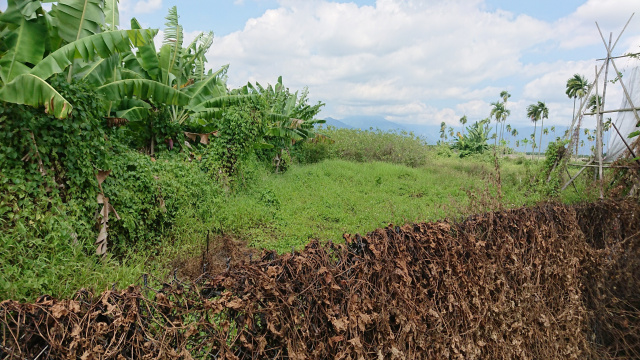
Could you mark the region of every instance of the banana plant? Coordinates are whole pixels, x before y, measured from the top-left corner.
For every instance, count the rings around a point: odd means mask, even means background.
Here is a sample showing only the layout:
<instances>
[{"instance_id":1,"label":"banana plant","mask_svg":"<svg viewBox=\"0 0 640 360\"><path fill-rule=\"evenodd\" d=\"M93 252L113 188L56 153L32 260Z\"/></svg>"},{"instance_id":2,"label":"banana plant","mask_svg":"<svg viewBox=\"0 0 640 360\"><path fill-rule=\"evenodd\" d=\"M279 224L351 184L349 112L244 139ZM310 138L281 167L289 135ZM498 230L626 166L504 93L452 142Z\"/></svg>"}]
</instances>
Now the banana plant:
<instances>
[{"instance_id":1,"label":"banana plant","mask_svg":"<svg viewBox=\"0 0 640 360\"><path fill-rule=\"evenodd\" d=\"M230 94L226 85L226 76L228 65L223 66L215 72L211 70L205 73L206 53L213 43L213 32L199 34L187 47L183 47L183 31L179 21L176 6L170 8L166 20L165 36L161 48L157 51L154 43L150 42L138 48L136 53L132 52L123 55L122 60L124 65L120 72L121 79L113 84L102 85L98 90L108 92L108 98L114 101L114 111L116 116L125 118L132 122L142 121L154 111L152 106L142 106L138 103L132 108L128 107L132 95L139 96L124 89L135 89L143 84L151 88L153 83L155 88L163 89L165 95L172 94L171 102L155 101L156 106L165 105L171 106L170 116L172 121L192 127L205 127L221 117L225 107L250 99L253 96L235 95ZM134 17L131 22L132 29L141 29L140 25Z\"/></svg>"},{"instance_id":2,"label":"banana plant","mask_svg":"<svg viewBox=\"0 0 640 360\"><path fill-rule=\"evenodd\" d=\"M263 140L255 145L260 148L270 148L276 150L272 160L275 166L276 171L279 171L283 153L297 142L309 139L326 140L325 136L315 133L315 125L325 123L325 120L314 119L324 104L320 102L314 105L308 105L308 89L304 89L299 96L297 91L293 94L283 84L281 75L274 86L268 84L266 88L259 83L253 84L249 83L234 93L245 96L258 96L262 104L266 109Z\"/></svg>"},{"instance_id":3,"label":"banana plant","mask_svg":"<svg viewBox=\"0 0 640 360\"><path fill-rule=\"evenodd\" d=\"M319 112L324 103L320 103L313 105L308 105L308 89L304 89L299 97L298 92L292 93L283 84L281 75L274 86L268 85L266 89L256 82L256 88L250 84L246 85L263 96L268 105L268 111L267 118L269 122L266 135L281 143L285 147L289 146L292 142L303 140L315 136L314 125L326 122L323 120L314 120L314 118Z\"/></svg>"},{"instance_id":4,"label":"banana plant","mask_svg":"<svg viewBox=\"0 0 640 360\"><path fill-rule=\"evenodd\" d=\"M133 47L140 46L151 42L157 31L140 29L128 30L113 30L101 32L100 24L104 22L103 1L87 1L65 0L53 5L51 12L46 12L39 1L25 1L9 0L7 10L0 14L0 41L6 49L0 56L0 101L28 105L36 107L45 106L45 111L61 119L68 117L72 111L72 105L53 88L46 80L56 74L65 74L70 81L76 75L86 73L86 68L82 71L74 71L74 64L83 64L97 68L100 63L118 53L128 51Z\"/></svg>"}]
</instances>

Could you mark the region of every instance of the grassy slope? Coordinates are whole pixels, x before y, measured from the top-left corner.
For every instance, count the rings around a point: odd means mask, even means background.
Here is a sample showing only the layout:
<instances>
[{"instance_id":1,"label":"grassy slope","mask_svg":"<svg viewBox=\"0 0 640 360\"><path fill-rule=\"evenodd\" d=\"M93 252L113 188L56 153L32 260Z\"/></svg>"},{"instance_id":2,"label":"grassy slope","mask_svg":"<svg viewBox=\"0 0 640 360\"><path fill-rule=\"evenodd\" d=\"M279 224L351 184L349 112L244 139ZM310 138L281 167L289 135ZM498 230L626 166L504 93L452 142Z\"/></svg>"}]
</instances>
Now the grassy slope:
<instances>
[{"instance_id":1,"label":"grassy slope","mask_svg":"<svg viewBox=\"0 0 640 360\"><path fill-rule=\"evenodd\" d=\"M466 215L479 208L469 203L469 193L484 199L485 203L496 199L495 187L489 182L494 173L491 164L484 161L453 158L435 158L423 167L415 168L381 162L357 163L340 160L326 160L317 164L292 167L286 174L264 176L253 191L232 197L225 212L225 223L245 223L229 230L248 240L252 246L287 251L293 247L300 248L311 239L340 241L343 233L364 233L389 224L403 224L409 222L431 221L447 217L456 217ZM507 208L532 203L540 199L536 193L527 196L527 173L525 165L518 165L511 161L502 164L503 203Z\"/></svg>"},{"instance_id":2,"label":"grassy slope","mask_svg":"<svg viewBox=\"0 0 640 360\"><path fill-rule=\"evenodd\" d=\"M342 233L365 233L390 223L401 224L408 222L431 221L446 217L458 217L497 207L493 165L489 157L472 159L444 158L432 154L426 163L416 168L382 162L368 162L360 163L334 159L310 165L295 165L283 174L272 174L265 171L255 171L248 188L232 193L221 193L217 186L203 186L206 176L188 187L179 182L180 178L189 179L187 173L194 170L175 159L158 169L153 168L147 177L158 178L167 197L167 207L173 201L181 201L171 209L178 209L172 225L161 238L154 237L141 244L129 244L117 259L110 254L105 260L93 256L93 234L85 234L80 246L70 245L68 223L58 221L71 215L67 213L53 214L42 222L42 228L0 235L0 245L8 254L0 275L0 299L33 299L45 293L58 297L68 297L83 287L99 290L115 285L122 287L137 282L144 271L160 275L170 270L167 266L171 259L187 253L196 254L202 247L207 230L232 234L246 240L252 247L273 249L283 252L302 247L311 239L341 241ZM537 191L530 191L528 182L534 169L528 163L504 159L501 170L504 207L513 207L533 203L542 199ZM125 200L124 193L118 193L116 197ZM572 200L584 198L583 192ZM574 191L565 191L573 197ZM470 201L469 193L475 200Z\"/></svg>"}]
</instances>

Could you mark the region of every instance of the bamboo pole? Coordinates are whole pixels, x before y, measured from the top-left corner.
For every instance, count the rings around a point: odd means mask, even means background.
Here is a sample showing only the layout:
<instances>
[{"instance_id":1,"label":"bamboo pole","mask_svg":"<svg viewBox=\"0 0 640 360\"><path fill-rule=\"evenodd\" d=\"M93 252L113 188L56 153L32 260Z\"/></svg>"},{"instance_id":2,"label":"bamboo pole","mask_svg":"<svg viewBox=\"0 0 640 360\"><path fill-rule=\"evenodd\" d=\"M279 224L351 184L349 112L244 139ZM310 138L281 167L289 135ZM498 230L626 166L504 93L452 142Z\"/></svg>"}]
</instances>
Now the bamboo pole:
<instances>
[{"instance_id":1,"label":"bamboo pole","mask_svg":"<svg viewBox=\"0 0 640 360\"><path fill-rule=\"evenodd\" d=\"M596 148L598 163L598 180L600 180L600 184L599 188L600 198L603 199L603 189L602 185L603 173L602 143L602 118L601 107L599 99L597 95L597 83L596 86L596 98L597 114L596 144ZM603 102L604 100L604 92L606 92L606 79L608 66L607 64L607 69L605 72L605 83L603 93Z\"/></svg>"},{"instance_id":2,"label":"bamboo pole","mask_svg":"<svg viewBox=\"0 0 640 360\"><path fill-rule=\"evenodd\" d=\"M572 123L569 129L569 136L572 136L574 126L578 118L583 117L582 110L588 101L588 97L593 89L594 83L592 83L588 88L587 92L585 96L582 100L580 106L579 111L577 112L572 120ZM614 50L623 33L624 33L635 13L632 14L618 36L615 42L611 48L608 54L607 58L611 59L610 58L610 52ZM597 78L604 68L606 63L603 63L600 68L596 76ZM606 47L606 41L604 41L604 38L600 32L601 37ZM599 28L597 21L596 24Z\"/></svg>"},{"instance_id":3,"label":"bamboo pole","mask_svg":"<svg viewBox=\"0 0 640 360\"><path fill-rule=\"evenodd\" d=\"M581 169L579 170L577 174L572 177L561 189L561 191L564 191L570 184L574 182L574 181L587 167L589 165L594 162L594 159L591 159L587 165L587 166L585 166Z\"/></svg>"},{"instance_id":4,"label":"bamboo pole","mask_svg":"<svg viewBox=\"0 0 640 360\"><path fill-rule=\"evenodd\" d=\"M612 125L615 130L620 137L630 153L633 157L638 165L640 165L640 160L637 159L637 157L632 149L624 138L619 131L616 125L612 121Z\"/></svg>"},{"instance_id":5,"label":"bamboo pole","mask_svg":"<svg viewBox=\"0 0 640 360\"><path fill-rule=\"evenodd\" d=\"M598 149L598 163L600 179L602 179L602 151L601 146L602 136L601 132L602 128L602 121L603 113L601 109L600 102L598 97L597 86L598 79L602 70L606 68L605 75L603 93L603 108L604 106L604 97L606 93L606 88L608 73L609 62L611 62L617 74L619 73L616 65L611 56L612 52L635 14L633 12L612 46L612 33L610 33L609 43L607 43L597 22L596 23L597 28L607 51L606 61L601 66L599 70L596 69L596 79L588 88L586 96L582 99L579 110L574 116L568 134L571 138L569 145L569 151L573 146L573 130L577 120L583 116L583 109L592 90L596 86L596 99L598 128L597 137L599 140L600 149ZM562 187L561 191L565 190L573 181L596 159L592 159L573 177ZM630 103L633 112L639 123L640 121L637 111L622 81L621 82L625 95ZM600 197L603 197L602 183L600 189ZM570 151L569 157L572 155Z\"/></svg>"},{"instance_id":6,"label":"bamboo pole","mask_svg":"<svg viewBox=\"0 0 640 360\"><path fill-rule=\"evenodd\" d=\"M627 112L631 112L640 110L640 107L636 108L628 108L613 110L601 110L600 113L603 114L608 113ZM591 113L585 113L582 115L596 115L595 111Z\"/></svg>"},{"instance_id":7,"label":"bamboo pole","mask_svg":"<svg viewBox=\"0 0 640 360\"><path fill-rule=\"evenodd\" d=\"M625 96L631 107L632 111L633 112L637 122L640 122L640 117L637 110L638 110L635 106L623 81L620 78L620 83L623 89ZM611 60L611 62L617 74L619 71L616 65L615 66L615 61Z\"/></svg>"},{"instance_id":8,"label":"bamboo pole","mask_svg":"<svg viewBox=\"0 0 640 360\"><path fill-rule=\"evenodd\" d=\"M598 170L598 178L601 182L603 177L602 162L602 121L603 115L600 111L604 108L607 88L609 65L611 61L612 44L611 46L612 38L612 32L610 35L608 45L604 40L601 30L597 22L596 23L597 28L607 50L607 59L605 69L603 88L602 102L601 104L598 97L597 84L596 85L596 97L597 113L596 119L597 123L596 140L596 149L599 167ZM603 194L602 181L600 187L600 198L603 198Z\"/></svg>"},{"instance_id":9,"label":"bamboo pole","mask_svg":"<svg viewBox=\"0 0 640 360\"><path fill-rule=\"evenodd\" d=\"M640 53L631 53L629 54L621 55L619 56L611 57L611 59L625 58L630 57L635 57L639 55L640 55ZM605 58L601 58L603 59L596 59L596 61L603 61L607 59Z\"/></svg>"},{"instance_id":10,"label":"bamboo pole","mask_svg":"<svg viewBox=\"0 0 640 360\"><path fill-rule=\"evenodd\" d=\"M627 169L634 168L630 166L614 165L604 165L603 163L603 168L618 168ZM598 167L598 165L594 165L576 164L570 163L567 165L571 166L580 167Z\"/></svg>"}]
</instances>

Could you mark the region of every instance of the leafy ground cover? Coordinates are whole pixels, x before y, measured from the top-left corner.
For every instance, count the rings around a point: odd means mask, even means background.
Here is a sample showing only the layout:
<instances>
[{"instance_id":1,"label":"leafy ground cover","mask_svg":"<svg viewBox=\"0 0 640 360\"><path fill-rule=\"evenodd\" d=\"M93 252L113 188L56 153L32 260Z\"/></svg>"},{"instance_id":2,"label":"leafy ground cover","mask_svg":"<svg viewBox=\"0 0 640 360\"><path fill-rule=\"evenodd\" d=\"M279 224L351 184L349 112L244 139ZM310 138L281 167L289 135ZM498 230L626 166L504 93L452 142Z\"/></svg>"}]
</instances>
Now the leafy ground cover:
<instances>
[{"instance_id":1,"label":"leafy ground cover","mask_svg":"<svg viewBox=\"0 0 640 360\"><path fill-rule=\"evenodd\" d=\"M206 237L213 241L240 239L254 249L264 247L282 252L301 247L311 239L340 240L343 232L369 232L384 225L452 218L494 209L514 207L556 197L570 202L591 197L594 189L578 182L574 191L559 193L560 177L549 176L555 155L548 153L544 161L493 159L485 130L477 136L457 136L466 146L452 149L443 128L438 146L430 146L414 134L367 130L321 129L324 120L316 118L324 103L310 104L308 89L288 89L280 76L274 84L250 83L232 90L226 84L228 65L205 71L206 53L212 43L212 33L203 33L185 45L176 7L169 8L163 42L157 50L153 38L158 30L144 29L132 18L129 31L120 28L117 1L100 2L71 1L48 8L37 2L10 1L0 17L0 62L9 69L0 76L0 225L0 299L32 300L45 293L64 298L84 287L97 290L137 283L144 272L162 276L202 252ZM504 91L500 105L491 113L502 136L493 142L506 152L502 134L509 94ZM482 121L482 129L489 129L490 118ZM83 21L86 13L91 13L92 21Z\"/></svg>"},{"instance_id":2,"label":"leafy ground cover","mask_svg":"<svg viewBox=\"0 0 640 360\"><path fill-rule=\"evenodd\" d=\"M228 236L242 240L254 249L265 248L285 252L302 248L309 240L341 241L343 233L365 233L388 225L456 218L488 210L533 204L549 197L547 189L532 182L532 176L540 171L539 164L523 158L500 158L500 198L497 187L498 180L494 159L489 155L470 156L463 159L423 144L420 139L387 133L363 132L359 134L330 134L336 143L316 145L326 148L319 162L293 165L284 173L274 173L270 167L254 158L241 163L236 180L225 185L202 169L205 157L167 151L157 153L155 158L124 149L112 164L112 172L103 184L104 191L121 217L110 224L110 250L105 258L93 256L95 229L86 213L87 205L72 202L65 204L57 203L48 211L37 211L8 227L1 233L0 298L31 299L45 293L60 297L69 296L80 288L102 289L113 286L122 287L139 282L141 274L147 272L162 276L172 272L176 259L196 258L203 250L207 233L212 233L212 239ZM385 162L363 157L359 162L340 151L348 140L352 153L373 154L363 150L374 144L387 149L390 158ZM571 202L588 198L590 193L584 184L578 182L579 192L570 189L562 194L562 199ZM420 150L421 158L411 166L406 165L406 149ZM406 143L397 142L397 135Z\"/></svg>"}]
</instances>

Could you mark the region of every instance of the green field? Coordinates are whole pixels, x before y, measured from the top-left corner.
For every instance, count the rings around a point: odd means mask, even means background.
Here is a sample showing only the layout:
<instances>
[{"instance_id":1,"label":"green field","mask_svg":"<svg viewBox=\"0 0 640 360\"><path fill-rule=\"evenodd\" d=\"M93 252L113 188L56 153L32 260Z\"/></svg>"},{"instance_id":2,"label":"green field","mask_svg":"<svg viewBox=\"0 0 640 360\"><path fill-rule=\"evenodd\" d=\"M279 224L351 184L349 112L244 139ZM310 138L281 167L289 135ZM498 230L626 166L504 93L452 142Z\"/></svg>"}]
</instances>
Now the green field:
<instances>
[{"instance_id":1,"label":"green field","mask_svg":"<svg viewBox=\"0 0 640 360\"><path fill-rule=\"evenodd\" d=\"M248 83L232 90L227 84L229 64L211 70L205 57L213 43L213 32L201 33L189 44L185 43L176 6L169 8L161 44L156 29L145 29L133 18L125 31L119 22L118 1L68 2L63 6L41 7L39 2L10 1L0 17L0 182L0 299L32 300L44 294L67 298L83 287L96 291L138 283L145 272L161 278L200 255L210 234L214 242L233 238L247 250L270 249L281 253L303 248L310 240L341 241L343 233L365 233L387 225L447 219L457 220L472 214L554 200L574 202L596 198L589 171L565 192L558 191L567 175L552 167L565 140L552 141L546 153L533 159L515 154L505 139L518 133L509 125L508 92L503 90L485 119L473 119L459 132L442 122L437 146L411 133L324 128L320 115L324 102L311 103L308 89L288 89L280 75L272 84ZM528 118L541 121L540 136L549 110L541 101L528 107ZM610 183L623 193L632 186L621 176ZM85 13L91 8L91 21L85 21ZM466 125L466 115L459 122Z\"/></svg>"},{"instance_id":2,"label":"green field","mask_svg":"<svg viewBox=\"0 0 640 360\"><path fill-rule=\"evenodd\" d=\"M92 255L96 231L85 214L79 213L80 205L74 203L62 204L47 211L34 210L33 214L5 223L5 230L0 237L2 252L0 279L0 298L32 299L44 293L68 297L81 288L103 289L114 284L121 287L138 282L141 274L148 272L161 277L171 272L174 259L198 255L203 250L206 233L231 236L256 249L272 249L283 252L302 248L310 239L342 241L342 233L365 233L390 224L398 225L449 218L455 220L471 214L502 208L513 208L555 198L570 202L593 198L582 182L577 182L579 193L571 188L558 195L533 181L541 165L521 157L499 159L500 182L502 197L498 196L495 162L491 153L463 159L425 145L416 138L385 133L355 132L349 136L351 149L365 149L373 143L391 146L390 154L397 155L397 163L366 158L355 159L338 151L342 145L338 142L325 146L324 159L315 163L294 162L285 173L275 173L260 161L248 161L240 177L229 187L224 187L201 171L200 164L177 154L159 153L156 161L150 161L146 155L126 152L110 177L104 184L105 193L109 195L122 220L112 220L109 251L105 258ZM414 168L403 164L404 149L397 145L400 139L421 151L421 161ZM334 137L337 141L348 130L334 130ZM164 210L158 204L158 190L163 194Z\"/></svg>"}]
</instances>

